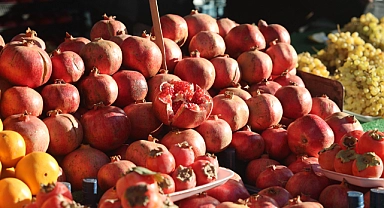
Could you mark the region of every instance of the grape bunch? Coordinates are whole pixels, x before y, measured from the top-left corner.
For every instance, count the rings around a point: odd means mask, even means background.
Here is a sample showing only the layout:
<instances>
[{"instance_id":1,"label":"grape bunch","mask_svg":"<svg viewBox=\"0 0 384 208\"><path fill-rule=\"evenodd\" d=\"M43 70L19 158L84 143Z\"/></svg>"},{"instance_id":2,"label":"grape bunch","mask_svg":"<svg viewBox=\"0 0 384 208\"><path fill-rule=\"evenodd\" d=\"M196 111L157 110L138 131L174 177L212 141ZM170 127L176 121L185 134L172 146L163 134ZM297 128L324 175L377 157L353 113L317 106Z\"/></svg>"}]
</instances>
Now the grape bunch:
<instances>
[{"instance_id":1,"label":"grape bunch","mask_svg":"<svg viewBox=\"0 0 384 208\"><path fill-rule=\"evenodd\" d=\"M314 74L319 76L326 77L326 78L329 77L330 73L327 69L327 67L317 58L313 56L308 52L303 52L298 54L298 60L297 69L302 71Z\"/></svg>"},{"instance_id":2,"label":"grape bunch","mask_svg":"<svg viewBox=\"0 0 384 208\"><path fill-rule=\"evenodd\" d=\"M384 50L384 18L380 19L376 17L371 13L365 13L367 14L363 14L359 17L353 17L350 22L344 25L341 31L346 32L348 31L352 33L355 32L359 33L359 35L365 42L370 43L375 47Z\"/></svg>"},{"instance_id":3,"label":"grape bunch","mask_svg":"<svg viewBox=\"0 0 384 208\"><path fill-rule=\"evenodd\" d=\"M384 116L384 54L380 48L375 48L371 43L367 43L355 47L354 50L350 51L343 65L336 70L333 78L341 82L345 89L344 109L363 115L374 116Z\"/></svg>"}]
</instances>

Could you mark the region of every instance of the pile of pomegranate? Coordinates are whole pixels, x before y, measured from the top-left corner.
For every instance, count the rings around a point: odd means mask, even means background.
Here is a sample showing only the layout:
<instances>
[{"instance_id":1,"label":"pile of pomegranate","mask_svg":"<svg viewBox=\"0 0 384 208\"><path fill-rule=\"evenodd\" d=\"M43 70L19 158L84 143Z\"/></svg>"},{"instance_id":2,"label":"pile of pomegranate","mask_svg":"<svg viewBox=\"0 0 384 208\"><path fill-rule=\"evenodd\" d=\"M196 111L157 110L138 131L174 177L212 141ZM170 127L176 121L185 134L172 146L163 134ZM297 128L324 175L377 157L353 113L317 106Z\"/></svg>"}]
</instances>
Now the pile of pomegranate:
<instances>
[{"instance_id":1,"label":"pile of pomegranate","mask_svg":"<svg viewBox=\"0 0 384 208\"><path fill-rule=\"evenodd\" d=\"M5 129L19 132L25 140L27 152L42 151L54 156L63 171L57 182L42 185L42 192L46 193L55 190L56 203L74 201L66 189L54 188L65 181L70 183L73 192L82 191L82 181L86 178L97 178L100 195L98 207L161 207L165 206L192 207L299 207L347 207L347 190L358 190L368 194L368 190L354 186L345 181L332 181L323 174L319 168L362 177L378 178L383 177L383 165L384 133L375 130L365 132L356 117L343 112L328 96L313 97L300 77L296 75L297 54L290 42L290 35L281 24L268 24L262 20L255 24L239 24L227 18L217 19L193 10L189 15L182 17L175 14L167 14L160 17L165 49L165 57L155 42L156 36L145 30L141 36L130 35L122 22L113 17L106 16L94 25L90 34L91 40L84 37L74 37L67 33L63 42L52 52L46 51L44 41L35 35L28 35L32 30L20 34L7 43L3 43L0 55L0 115ZM171 201L169 194L190 189L216 181L220 178L221 161L216 156L229 149L235 150L236 160L247 164L243 170L235 170L235 175L222 185L178 201ZM40 193L35 201L26 207L41 207ZM255 187L259 192L251 193L245 185ZM166 57L166 69L161 66Z\"/></svg>"}]
</instances>

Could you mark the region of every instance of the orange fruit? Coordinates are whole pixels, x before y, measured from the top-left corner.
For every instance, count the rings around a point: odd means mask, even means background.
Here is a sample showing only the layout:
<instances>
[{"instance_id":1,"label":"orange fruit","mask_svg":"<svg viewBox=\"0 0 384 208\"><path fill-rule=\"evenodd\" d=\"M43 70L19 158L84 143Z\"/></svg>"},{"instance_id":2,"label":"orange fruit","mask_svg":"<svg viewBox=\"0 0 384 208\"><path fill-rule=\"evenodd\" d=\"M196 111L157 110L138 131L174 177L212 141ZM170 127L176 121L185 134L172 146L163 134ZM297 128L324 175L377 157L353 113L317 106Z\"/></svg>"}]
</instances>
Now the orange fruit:
<instances>
[{"instance_id":1,"label":"orange fruit","mask_svg":"<svg viewBox=\"0 0 384 208\"><path fill-rule=\"evenodd\" d=\"M19 179L26 183L31 190L32 194L34 195L38 193L40 189L41 185L45 185L49 183L56 182L60 172L60 168L55 158L49 154L45 152L31 152L22 158L17 164L15 170L15 176Z\"/></svg>"},{"instance_id":2,"label":"orange fruit","mask_svg":"<svg viewBox=\"0 0 384 208\"><path fill-rule=\"evenodd\" d=\"M26 146L24 138L18 132L11 130L3 130L5 131L0 131L0 160L4 168L13 167L15 167L17 163L21 158L25 156L26 152Z\"/></svg>"},{"instance_id":3,"label":"orange fruit","mask_svg":"<svg viewBox=\"0 0 384 208\"><path fill-rule=\"evenodd\" d=\"M21 208L27 204L31 203L32 199L32 194L29 188L24 182L19 179L15 178L5 178L0 180L0 208Z\"/></svg>"}]
</instances>

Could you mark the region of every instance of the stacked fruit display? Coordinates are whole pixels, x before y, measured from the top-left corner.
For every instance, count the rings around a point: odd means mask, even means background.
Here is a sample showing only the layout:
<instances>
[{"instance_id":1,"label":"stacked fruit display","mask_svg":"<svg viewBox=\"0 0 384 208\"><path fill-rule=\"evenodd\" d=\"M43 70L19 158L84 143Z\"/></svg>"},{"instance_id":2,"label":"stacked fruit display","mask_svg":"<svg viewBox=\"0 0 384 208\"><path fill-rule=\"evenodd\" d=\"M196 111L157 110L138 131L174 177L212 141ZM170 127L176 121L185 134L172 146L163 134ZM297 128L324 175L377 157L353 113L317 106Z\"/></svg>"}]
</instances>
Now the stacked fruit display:
<instances>
[{"instance_id":1,"label":"stacked fruit display","mask_svg":"<svg viewBox=\"0 0 384 208\"><path fill-rule=\"evenodd\" d=\"M0 112L4 128L1 139L1 171L0 188L9 200L0 200L0 207L21 207L25 205L32 207L60 207L60 203L68 202L73 207L80 206L62 185L62 181L70 182L73 193L82 190L83 178L97 178L100 197L98 201L99 207L155 207L166 206L195 207L203 203L219 207L256 207L267 204L271 207L292 207L299 203L305 206L344 207L347 189L342 189L347 182L336 184L319 172L320 152L343 140L345 134L357 130L362 130L360 123L352 116L342 112L336 104L325 95L321 97L312 97L301 78L295 74L299 56L290 42L290 35L283 26L259 21L257 26L253 24L238 24L227 18L217 20L206 14L193 11L185 17L169 14L160 17L163 32L167 70L161 69L163 54L154 41L156 37L144 31L142 36L130 36L123 23L105 15L91 30L90 38L66 36L65 40L52 53L45 50L40 38L22 33L3 46L0 55L0 87L1 91ZM221 167L217 155L231 149L235 150L236 159L248 165L221 185L199 194L173 202L168 194L200 187L219 179ZM259 189L258 194L250 194L243 182ZM330 199L335 192L339 194L337 200ZM360 155L375 150L359 150ZM45 203L41 203L40 195L44 195ZM24 192L15 191L15 185Z\"/></svg>"}]
</instances>

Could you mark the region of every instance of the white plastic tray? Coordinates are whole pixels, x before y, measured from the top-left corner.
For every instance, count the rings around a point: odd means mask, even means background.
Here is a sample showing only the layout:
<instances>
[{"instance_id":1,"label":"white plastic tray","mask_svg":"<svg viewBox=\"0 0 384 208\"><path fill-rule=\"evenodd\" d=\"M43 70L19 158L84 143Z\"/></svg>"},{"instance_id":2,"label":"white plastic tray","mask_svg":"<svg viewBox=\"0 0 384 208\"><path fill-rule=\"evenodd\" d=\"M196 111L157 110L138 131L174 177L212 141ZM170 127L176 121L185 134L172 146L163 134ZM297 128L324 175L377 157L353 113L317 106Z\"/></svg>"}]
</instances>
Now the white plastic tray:
<instances>
[{"instance_id":1,"label":"white plastic tray","mask_svg":"<svg viewBox=\"0 0 384 208\"><path fill-rule=\"evenodd\" d=\"M319 168L320 171L327 177L334 180L341 181L344 179L350 184L356 185L356 186L372 188L373 187L384 187L384 178L366 178L354 176L346 174L338 173L334 171L327 170Z\"/></svg>"},{"instance_id":2,"label":"white plastic tray","mask_svg":"<svg viewBox=\"0 0 384 208\"><path fill-rule=\"evenodd\" d=\"M356 118L357 119L361 122L368 122L372 121L383 118L381 117L366 116L359 114L346 110L344 110L342 111L351 115L354 115Z\"/></svg>"},{"instance_id":3,"label":"white plastic tray","mask_svg":"<svg viewBox=\"0 0 384 208\"><path fill-rule=\"evenodd\" d=\"M229 180L230 178L234 176L234 172L231 170L226 168L220 167L218 173L218 179L215 181L190 189L176 192L169 194L171 200L174 202L194 195L208 190L215 187L223 184Z\"/></svg>"}]
</instances>

